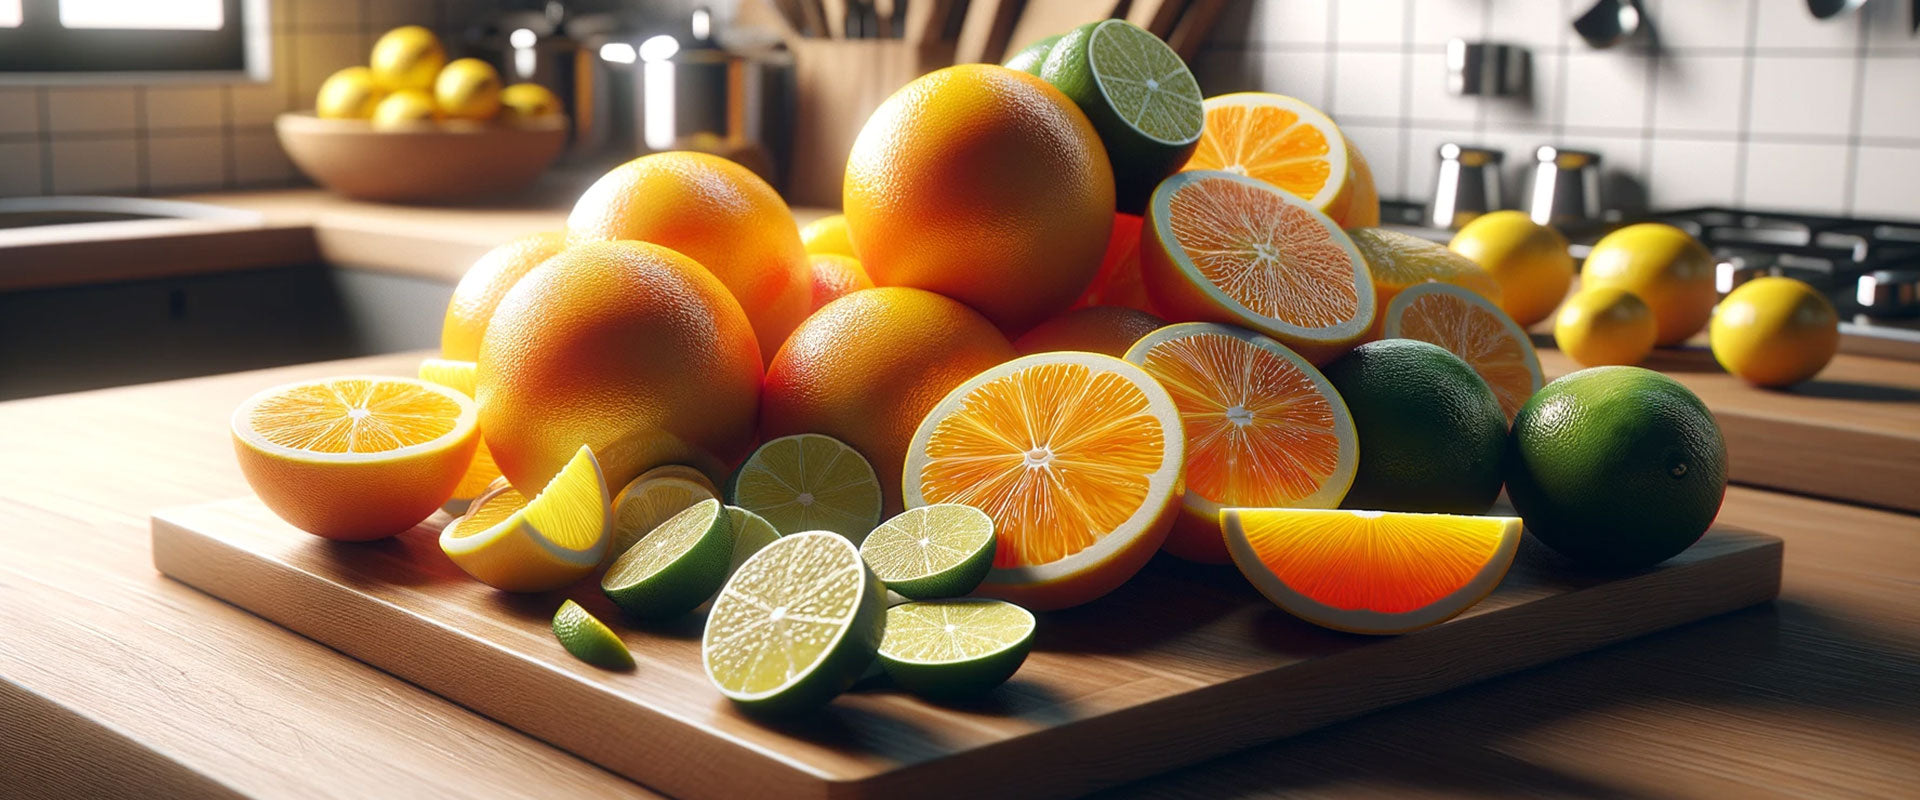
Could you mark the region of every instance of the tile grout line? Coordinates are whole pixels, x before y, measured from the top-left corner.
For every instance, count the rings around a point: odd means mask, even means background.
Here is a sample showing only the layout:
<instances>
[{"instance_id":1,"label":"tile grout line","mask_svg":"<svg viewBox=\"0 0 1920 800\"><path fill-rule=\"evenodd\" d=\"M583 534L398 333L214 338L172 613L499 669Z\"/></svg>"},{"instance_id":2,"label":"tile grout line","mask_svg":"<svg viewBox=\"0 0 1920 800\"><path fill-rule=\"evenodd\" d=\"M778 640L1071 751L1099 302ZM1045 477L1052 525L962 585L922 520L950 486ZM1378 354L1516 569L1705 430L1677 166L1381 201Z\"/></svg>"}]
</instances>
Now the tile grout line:
<instances>
[{"instance_id":1,"label":"tile grout line","mask_svg":"<svg viewBox=\"0 0 1920 800\"><path fill-rule=\"evenodd\" d=\"M43 86L35 88L36 111L39 124L38 138L41 156L40 171L41 195L51 195L53 191L54 171L53 167L52 128L49 89Z\"/></svg>"},{"instance_id":2,"label":"tile grout line","mask_svg":"<svg viewBox=\"0 0 1920 800\"><path fill-rule=\"evenodd\" d=\"M1337 90L1337 76L1339 45L1337 37L1339 12L1338 3L1333 0L1328 0L1328 9L1324 58L1325 72L1322 89L1323 105L1331 109Z\"/></svg>"},{"instance_id":3,"label":"tile grout line","mask_svg":"<svg viewBox=\"0 0 1920 800\"><path fill-rule=\"evenodd\" d=\"M1742 56L1742 68L1741 101L1737 127L1739 137L1735 143L1735 178L1731 206L1745 206L1747 184L1747 171L1750 148L1752 111L1756 57L1753 51L1757 44L1759 13L1757 2L1749 2L1747 8L1746 52Z\"/></svg>"},{"instance_id":4,"label":"tile grout line","mask_svg":"<svg viewBox=\"0 0 1920 800\"><path fill-rule=\"evenodd\" d=\"M1858 169L1861 145L1861 130L1864 113L1868 38L1865 14L1857 14L1859 24L1856 31L1857 36L1847 145L1842 177L1841 216L1851 216L1856 204Z\"/></svg>"},{"instance_id":5,"label":"tile grout line","mask_svg":"<svg viewBox=\"0 0 1920 800\"><path fill-rule=\"evenodd\" d=\"M1484 146L1488 122L1490 102L1488 96L1478 94L1474 96L1474 137ZM1492 25L1492 3L1482 3L1482 8L1478 40L1484 43L1490 42ZM1505 175L1500 175L1500 179L1503 184Z\"/></svg>"}]
</instances>

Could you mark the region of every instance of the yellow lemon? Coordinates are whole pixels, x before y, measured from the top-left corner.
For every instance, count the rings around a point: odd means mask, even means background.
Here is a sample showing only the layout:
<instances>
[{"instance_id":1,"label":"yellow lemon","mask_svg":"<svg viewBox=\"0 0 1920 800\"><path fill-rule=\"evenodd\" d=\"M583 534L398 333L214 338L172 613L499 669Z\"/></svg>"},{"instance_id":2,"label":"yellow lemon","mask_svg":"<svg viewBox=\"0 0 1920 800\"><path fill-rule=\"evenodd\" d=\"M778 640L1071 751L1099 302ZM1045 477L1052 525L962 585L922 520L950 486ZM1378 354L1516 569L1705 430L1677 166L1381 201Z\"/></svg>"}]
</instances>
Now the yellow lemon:
<instances>
[{"instance_id":1,"label":"yellow lemon","mask_svg":"<svg viewBox=\"0 0 1920 800\"><path fill-rule=\"evenodd\" d=\"M371 71L382 87L390 91L409 89L427 90L431 88L437 75L446 62L445 52L436 36L429 29L419 26L405 26L388 31L375 43L370 56Z\"/></svg>"},{"instance_id":2,"label":"yellow lemon","mask_svg":"<svg viewBox=\"0 0 1920 800\"><path fill-rule=\"evenodd\" d=\"M1596 242L1582 269L1582 284L1587 287L1612 286L1633 292L1651 308L1658 326L1657 347L1680 344L1707 324L1717 297L1714 281L1714 261L1710 253L1687 233L1673 226L1657 223L1641 223L1618 229Z\"/></svg>"},{"instance_id":3,"label":"yellow lemon","mask_svg":"<svg viewBox=\"0 0 1920 800\"><path fill-rule=\"evenodd\" d=\"M499 99L503 114L511 118L532 119L558 115L562 113L562 105L560 99L545 86L532 83L516 83L501 90Z\"/></svg>"},{"instance_id":4,"label":"yellow lemon","mask_svg":"<svg viewBox=\"0 0 1920 800\"><path fill-rule=\"evenodd\" d=\"M452 119L488 120L495 116L501 108L501 80L493 66L479 59L463 58L447 64L434 82L434 97L443 115Z\"/></svg>"},{"instance_id":5,"label":"yellow lemon","mask_svg":"<svg viewBox=\"0 0 1920 800\"><path fill-rule=\"evenodd\" d=\"M821 218L807 225L800 230L800 237L806 252L813 255L826 254L858 258L849 236L846 217L841 213Z\"/></svg>"},{"instance_id":6,"label":"yellow lemon","mask_svg":"<svg viewBox=\"0 0 1920 800\"><path fill-rule=\"evenodd\" d=\"M1516 210L1502 210L1477 217L1460 230L1449 244L1449 248L1481 265L1501 286L1500 307L1521 326L1530 326L1548 317L1566 295L1574 274L1574 267L1566 239L1553 228L1536 223L1524 213Z\"/></svg>"},{"instance_id":7,"label":"yellow lemon","mask_svg":"<svg viewBox=\"0 0 1920 800\"><path fill-rule=\"evenodd\" d=\"M432 98L424 91L409 89L393 92L381 101L373 112L372 122L374 128L384 130L402 128L435 120L439 115Z\"/></svg>"},{"instance_id":8,"label":"yellow lemon","mask_svg":"<svg viewBox=\"0 0 1920 800\"><path fill-rule=\"evenodd\" d=\"M322 83L316 98L316 114L323 118L348 119L366 119L372 116L375 108L387 93L378 85L371 70L365 67L353 66L336 71Z\"/></svg>"},{"instance_id":9,"label":"yellow lemon","mask_svg":"<svg viewBox=\"0 0 1920 800\"><path fill-rule=\"evenodd\" d=\"M1560 310L1554 329L1556 343L1562 352L1583 366L1634 365L1644 360L1653 348L1657 332L1657 325L1651 308L1632 292L1615 287L1584 288L1569 299Z\"/></svg>"},{"instance_id":10,"label":"yellow lemon","mask_svg":"<svg viewBox=\"0 0 1920 800\"><path fill-rule=\"evenodd\" d=\"M1839 340L1837 312L1827 297L1800 281L1782 277L1763 277L1747 283L1732 291L1713 313L1709 340L1717 361L1731 373L1759 386L1785 386L1808 379L1822 370L1836 352Z\"/></svg>"}]
</instances>

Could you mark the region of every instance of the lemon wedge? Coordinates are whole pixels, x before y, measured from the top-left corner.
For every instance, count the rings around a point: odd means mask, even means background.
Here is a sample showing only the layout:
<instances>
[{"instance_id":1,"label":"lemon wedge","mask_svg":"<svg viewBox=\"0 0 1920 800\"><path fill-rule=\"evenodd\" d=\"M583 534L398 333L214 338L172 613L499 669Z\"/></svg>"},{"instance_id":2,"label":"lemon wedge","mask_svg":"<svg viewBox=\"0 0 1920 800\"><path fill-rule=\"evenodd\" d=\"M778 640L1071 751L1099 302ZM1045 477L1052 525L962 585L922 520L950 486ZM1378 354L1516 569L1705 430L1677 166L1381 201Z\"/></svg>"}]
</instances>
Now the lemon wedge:
<instances>
[{"instance_id":1,"label":"lemon wedge","mask_svg":"<svg viewBox=\"0 0 1920 800\"><path fill-rule=\"evenodd\" d=\"M589 574L605 556L610 540L611 517L609 500L600 466L589 448L583 445L565 467L530 501L510 486L501 487L477 499L468 513L449 524L440 537L440 547L456 565L481 582L505 591L536 592L560 588Z\"/></svg>"}]
</instances>

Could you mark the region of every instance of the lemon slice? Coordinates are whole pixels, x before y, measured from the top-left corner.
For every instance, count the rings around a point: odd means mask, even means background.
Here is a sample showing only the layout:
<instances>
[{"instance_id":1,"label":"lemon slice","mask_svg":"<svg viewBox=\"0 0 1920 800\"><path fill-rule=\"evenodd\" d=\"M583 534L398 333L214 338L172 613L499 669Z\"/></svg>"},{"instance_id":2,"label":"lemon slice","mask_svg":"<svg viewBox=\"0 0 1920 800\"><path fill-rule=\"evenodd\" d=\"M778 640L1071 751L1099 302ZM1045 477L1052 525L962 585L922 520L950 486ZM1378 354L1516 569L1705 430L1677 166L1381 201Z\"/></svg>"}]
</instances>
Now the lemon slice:
<instances>
[{"instance_id":1,"label":"lemon slice","mask_svg":"<svg viewBox=\"0 0 1920 800\"><path fill-rule=\"evenodd\" d=\"M626 613L640 619L665 619L685 614L715 594L728 578L734 539L730 516L718 501L709 497L671 517L636 542L613 562L601 582L602 589Z\"/></svg>"},{"instance_id":2,"label":"lemon slice","mask_svg":"<svg viewBox=\"0 0 1920 800\"><path fill-rule=\"evenodd\" d=\"M642 473L618 492L613 501L613 533L610 554L617 557L666 520L703 500L719 498L719 493L707 477L693 467L681 465L663 465Z\"/></svg>"},{"instance_id":3,"label":"lemon slice","mask_svg":"<svg viewBox=\"0 0 1920 800\"><path fill-rule=\"evenodd\" d=\"M836 439L818 434L798 434L771 439L755 451L729 481L729 496L733 503L763 516L783 534L817 530L833 531L858 545L880 521L883 494L873 468L860 453Z\"/></svg>"},{"instance_id":4,"label":"lemon slice","mask_svg":"<svg viewBox=\"0 0 1920 800\"><path fill-rule=\"evenodd\" d=\"M822 706L854 683L872 663L886 625L883 587L848 540L832 532L810 531L783 536L754 555L729 579L709 614L702 639L702 662L710 681L730 700L755 713L789 713Z\"/></svg>"},{"instance_id":5,"label":"lemon slice","mask_svg":"<svg viewBox=\"0 0 1920 800\"><path fill-rule=\"evenodd\" d=\"M886 629L878 655L880 665L895 682L910 691L933 698L952 699L981 694L1007 681L1020 667L1030 652L1037 621L1032 613L1014 604L982 598L903 603L888 609Z\"/></svg>"},{"instance_id":6,"label":"lemon slice","mask_svg":"<svg viewBox=\"0 0 1920 800\"><path fill-rule=\"evenodd\" d=\"M630 651L616 633L572 600L566 600L558 610L551 621L551 630L567 652L584 662L610 670L632 670L635 664Z\"/></svg>"},{"instance_id":7,"label":"lemon slice","mask_svg":"<svg viewBox=\"0 0 1920 800\"><path fill-rule=\"evenodd\" d=\"M607 495L599 465L590 449L583 446L531 502L509 485L476 500L473 509L447 526L440 536L440 547L456 565L481 582L505 591L534 592L557 589L589 574L604 558L609 539L610 521Z\"/></svg>"},{"instance_id":8,"label":"lemon slice","mask_svg":"<svg viewBox=\"0 0 1920 800\"><path fill-rule=\"evenodd\" d=\"M964 596L978 587L992 568L995 549L995 531L993 521L987 514L969 505L945 503L911 509L886 521L871 533L861 545L862 558L888 588L902 596L917 600Z\"/></svg>"}]
</instances>

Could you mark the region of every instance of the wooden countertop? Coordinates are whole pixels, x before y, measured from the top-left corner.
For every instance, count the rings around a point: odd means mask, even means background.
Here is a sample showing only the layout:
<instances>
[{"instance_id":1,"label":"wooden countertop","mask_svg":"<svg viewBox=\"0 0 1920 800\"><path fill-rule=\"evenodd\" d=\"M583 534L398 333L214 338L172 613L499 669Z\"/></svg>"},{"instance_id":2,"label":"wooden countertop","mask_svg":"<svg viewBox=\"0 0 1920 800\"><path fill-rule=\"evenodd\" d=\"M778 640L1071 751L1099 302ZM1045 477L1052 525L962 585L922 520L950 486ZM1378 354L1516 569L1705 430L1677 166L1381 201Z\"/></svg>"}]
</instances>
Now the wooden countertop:
<instances>
[{"instance_id":1,"label":"wooden countertop","mask_svg":"<svg viewBox=\"0 0 1920 800\"><path fill-rule=\"evenodd\" d=\"M26 796L483 797L652 797L640 787L155 573L150 561L147 516L155 508L239 495L247 491L229 451L226 416L241 398L270 383L341 372L412 373L420 352L0 403L0 610L0 774L0 784ZM1899 796L1920 776L1920 517L1735 487L1722 513L1727 521L1786 539L1784 590L1776 605L1723 617L1380 713L1123 788L1114 797L1328 796L1429 797L1570 795L1618 797Z\"/></svg>"}]
</instances>

